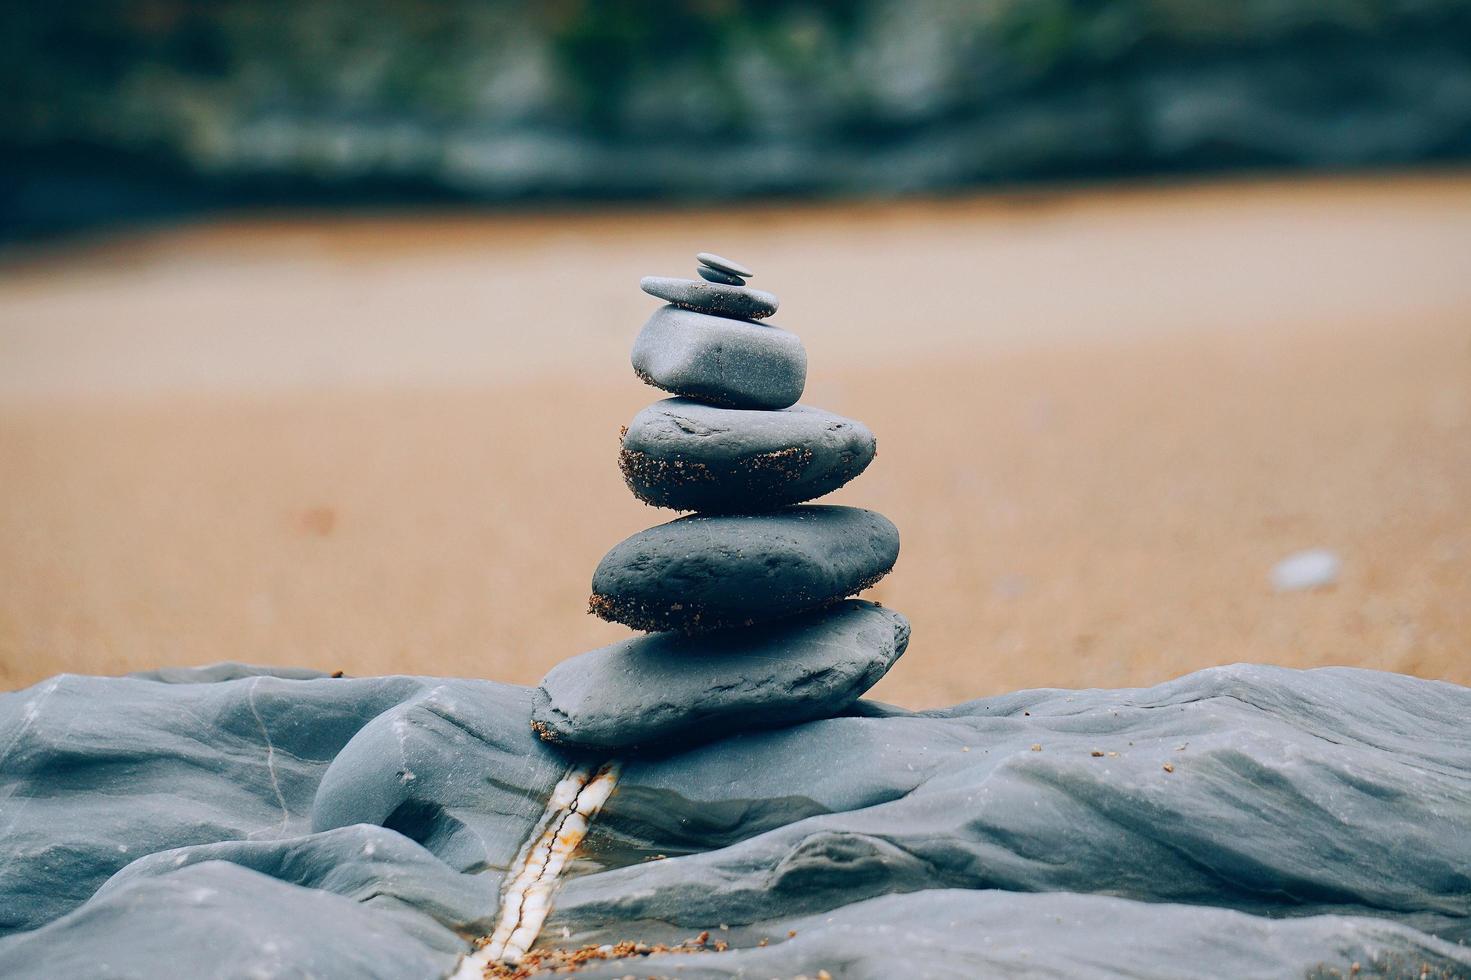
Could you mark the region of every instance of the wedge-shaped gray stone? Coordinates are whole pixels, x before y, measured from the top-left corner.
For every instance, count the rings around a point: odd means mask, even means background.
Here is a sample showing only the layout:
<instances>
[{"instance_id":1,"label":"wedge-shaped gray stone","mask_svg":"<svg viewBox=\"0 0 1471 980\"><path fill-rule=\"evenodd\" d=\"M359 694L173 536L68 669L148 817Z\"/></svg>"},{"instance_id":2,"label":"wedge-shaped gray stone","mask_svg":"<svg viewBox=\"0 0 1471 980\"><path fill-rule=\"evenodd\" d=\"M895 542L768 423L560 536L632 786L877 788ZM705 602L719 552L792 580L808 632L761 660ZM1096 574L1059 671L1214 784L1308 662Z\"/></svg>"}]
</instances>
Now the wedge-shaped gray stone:
<instances>
[{"instance_id":1,"label":"wedge-shaped gray stone","mask_svg":"<svg viewBox=\"0 0 1471 980\"><path fill-rule=\"evenodd\" d=\"M899 534L892 522L876 512L851 507L804 505L762 514L694 515L645 530L621 542L606 554L594 572L590 608L598 616L647 631L680 630L692 632L748 625L825 606L866 589L887 574L898 558Z\"/></svg>"},{"instance_id":2,"label":"wedge-shaped gray stone","mask_svg":"<svg viewBox=\"0 0 1471 980\"><path fill-rule=\"evenodd\" d=\"M737 731L780 726L834 715L846 708L886 673L908 645L909 623L902 615L869 602L851 600L829 609L758 627L697 636L668 633L634 638L563 661L547 675L535 697L531 725L545 741L583 748L613 750L664 743L704 741Z\"/></svg>"},{"instance_id":3,"label":"wedge-shaped gray stone","mask_svg":"<svg viewBox=\"0 0 1471 980\"><path fill-rule=\"evenodd\" d=\"M779 411L725 409L677 398L661 401L639 412L625 431L619 463L630 491L648 504L680 510L717 511L755 511L799 503L834 491L861 473L875 456L875 438L864 424L821 409L798 405Z\"/></svg>"},{"instance_id":4,"label":"wedge-shaped gray stone","mask_svg":"<svg viewBox=\"0 0 1471 980\"><path fill-rule=\"evenodd\" d=\"M752 278L754 274L749 268L730 259L709 252L699 252L696 256L698 262L703 266L746 279Z\"/></svg>"},{"instance_id":5,"label":"wedge-shaped gray stone","mask_svg":"<svg viewBox=\"0 0 1471 980\"><path fill-rule=\"evenodd\" d=\"M782 409L797 403L805 386L807 359L805 350L797 335L774 327L683 310L676 306L665 306L654 312L634 342L631 361L636 374L647 383L670 392L725 407L757 409Z\"/></svg>"},{"instance_id":6,"label":"wedge-shaped gray stone","mask_svg":"<svg viewBox=\"0 0 1471 980\"><path fill-rule=\"evenodd\" d=\"M648 276L642 279L640 285L643 291L674 305L694 311L718 316L759 320L773 315L778 307L778 299L774 294L749 287L671 277Z\"/></svg>"},{"instance_id":7,"label":"wedge-shaped gray stone","mask_svg":"<svg viewBox=\"0 0 1471 980\"><path fill-rule=\"evenodd\" d=\"M700 277L709 282L735 286L745 286L745 281L738 276L732 275L716 269L701 266L696 270Z\"/></svg>"}]
</instances>

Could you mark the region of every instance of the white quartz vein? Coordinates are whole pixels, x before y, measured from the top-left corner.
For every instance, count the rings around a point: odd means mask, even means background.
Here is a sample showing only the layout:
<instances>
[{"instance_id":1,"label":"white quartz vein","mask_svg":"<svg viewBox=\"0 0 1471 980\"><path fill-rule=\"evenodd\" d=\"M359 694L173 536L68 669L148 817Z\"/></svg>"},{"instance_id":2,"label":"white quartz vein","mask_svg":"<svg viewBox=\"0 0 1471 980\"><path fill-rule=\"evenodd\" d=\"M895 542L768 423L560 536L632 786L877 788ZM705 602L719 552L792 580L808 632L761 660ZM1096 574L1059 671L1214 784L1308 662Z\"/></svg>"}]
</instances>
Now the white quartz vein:
<instances>
[{"instance_id":1,"label":"white quartz vein","mask_svg":"<svg viewBox=\"0 0 1471 980\"><path fill-rule=\"evenodd\" d=\"M272 788L282 812L282 820L277 833L281 834L285 832L290 820L290 811L281 789L275 764L274 746L256 703L256 690L263 678L257 677L247 689L247 703L254 717L266 746L266 765Z\"/></svg>"},{"instance_id":2,"label":"white quartz vein","mask_svg":"<svg viewBox=\"0 0 1471 980\"><path fill-rule=\"evenodd\" d=\"M523 848L522 856L508 873L501 899L497 927L485 945L463 959L452 980L480 980L489 963L518 963L535 942L552 907L552 897L562 870L585 836L591 822L616 787L620 763L611 760L596 768L581 765L572 767L553 790L543 815Z\"/></svg>"}]
</instances>

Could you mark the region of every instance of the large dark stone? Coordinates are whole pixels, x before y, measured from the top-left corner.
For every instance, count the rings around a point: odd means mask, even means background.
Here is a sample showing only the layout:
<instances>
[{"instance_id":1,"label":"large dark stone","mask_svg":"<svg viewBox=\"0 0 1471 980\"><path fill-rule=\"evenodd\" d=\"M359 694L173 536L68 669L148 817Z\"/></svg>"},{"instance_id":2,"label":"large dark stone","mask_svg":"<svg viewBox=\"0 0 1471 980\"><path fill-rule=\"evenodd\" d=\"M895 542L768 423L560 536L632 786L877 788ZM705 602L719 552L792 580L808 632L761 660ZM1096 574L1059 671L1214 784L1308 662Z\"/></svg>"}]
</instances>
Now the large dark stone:
<instances>
[{"instance_id":1,"label":"large dark stone","mask_svg":"<svg viewBox=\"0 0 1471 980\"><path fill-rule=\"evenodd\" d=\"M899 553L899 535L894 525L879 513L851 507L804 505L758 515L693 515L651 528L622 541L607 553L594 571L590 609L598 616L644 630L684 630L692 632L748 625L821 607L870 587L891 570Z\"/></svg>"},{"instance_id":2,"label":"large dark stone","mask_svg":"<svg viewBox=\"0 0 1471 980\"><path fill-rule=\"evenodd\" d=\"M778 328L682 310L672 305L655 311L635 340L630 360L637 375L647 383L679 395L732 408L781 409L797 403L805 386L807 357L798 336Z\"/></svg>"},{"instance_id":3,"label":"large dark stone","mask_svg":"<svg viewBox=\"0 0 1471 980\"><path fill-rule=\"evenodd\" d=\"M836 607L763 626L692 637L671 632L634 638L562 661L544 679L535 699L532 722L539 735L550 742L594 749L611 750L679 741L687 745L744 730L785 725L838 714L881 678L906 649L910 625L902 615L868 602L852 599Z\"/></svg>"},{"instance_id":4,"label":"large dark stone","mask_svg":"<svg viewBox=\"0 0 1471 980\"><path fill-rule=\"evenodd\" d=\"M634 418L624 434L619 463L630 490L648 504L680 510L719 511L755 511L803 502L836 490L862 472L874 457L876 444L872 432L862 423L816 408L799 405L779 411L721 409L685 399L667 399L645 409Z\"/></svg>"}]
</instances>

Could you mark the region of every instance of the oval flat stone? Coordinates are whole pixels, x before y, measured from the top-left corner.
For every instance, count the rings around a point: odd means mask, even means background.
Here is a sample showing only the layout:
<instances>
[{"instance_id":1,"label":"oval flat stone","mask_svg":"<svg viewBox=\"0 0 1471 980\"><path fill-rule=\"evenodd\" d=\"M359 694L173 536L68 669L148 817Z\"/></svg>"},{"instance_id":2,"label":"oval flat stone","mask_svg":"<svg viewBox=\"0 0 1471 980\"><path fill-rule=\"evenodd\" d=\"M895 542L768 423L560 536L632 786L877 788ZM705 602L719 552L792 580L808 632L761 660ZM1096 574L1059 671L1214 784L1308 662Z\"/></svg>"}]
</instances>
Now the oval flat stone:
<instances>
[{"instance_id":1,"label":"oval flat stone","mask_svg":"<svg viewBox=\"0 0 1471 980\"><path fill-rule=\"evenodd\" d=\"M697 313L666 305L653 313L634 342L631 359L634 370L644 382L676 394L731 408L780 409L797 403L805 386L807 358L799 337L775 327Z\"/></svg>"},{"instance_id":2,"label":"oval flat stone","mask_svg":"<svg viewBox=\"0 0 1471 980\"><path fill-rule=\"evenodd\" d=\"M734 261L712 253L700 252L696 256L698 262L707 267L747 279L751 278L755 275L750 269Z\"/></svg>"},{"instance_id":3,"label":"oval flat stone","mask_svg":"<svg viewBox=\"0 0 1471 980\"><path fill-rule=\"evenodd\" d=\"M719 511L754 511L799 503L832 492L860 474L875 456L875 438L866 425L821 409L798 404L777 412L719 408L676 397L653 404L636 415L624 433L619 463L629 489L646 504L678 510Z\"/></svg>"},{"instance_id":4,"label":"oval flat stone","mask_svg":"<svg viewBox=\"0 0 1471 980\"><path fill-rule=\"evenodd\" d=\"M755 320L770 317L778 309L778 299L774 294L744 286L736 286L698 280L649 276L642 279L640 283L642 291L685 309L717 316Z\"/></svg>"},{"instance_id":5,"label":"oval flat stone","mask_svg":"<svg viewBox=\"0 0 1471 980\"><path fill-rule=\"evenodd\" d=\"M749 625L825 606L870 587L891 570L899 553L899 532L889 520L874 511L840 506L804 505L761 514L688 516L635 534L608 551L593 573L590 611L600 617L647 631L680 630L693 632Z\"/></svg>"},{"instance_id":6,"label":"oval flat stone","mask_svg":"<svg viewBox=\"0 0 1471 980\"><path fill-rule=\"evenodd\" d=\"M692 637L676 633L636 637L571 658L552 668L533 697L532 728L546 741L587 749L615 750L653 745L673 739L705 741L739 731L788 725L832 716L845 710L888 671L906 649L911 627L903 615L869 602L851 599L834 607L760 627Z\"/></svg>"},{"instance_id":7,"label":"oval flat stone","mask_svg":"<svg viewBox=\"0 0 1471 980\"><path fill-rule=\"evenodd\" d=\"M728 274L718 270L700 266L696 271L701 277L707 281L722 284L737 286L745 286L745 281L738 276Z\"/></svg>"}]
</instances>

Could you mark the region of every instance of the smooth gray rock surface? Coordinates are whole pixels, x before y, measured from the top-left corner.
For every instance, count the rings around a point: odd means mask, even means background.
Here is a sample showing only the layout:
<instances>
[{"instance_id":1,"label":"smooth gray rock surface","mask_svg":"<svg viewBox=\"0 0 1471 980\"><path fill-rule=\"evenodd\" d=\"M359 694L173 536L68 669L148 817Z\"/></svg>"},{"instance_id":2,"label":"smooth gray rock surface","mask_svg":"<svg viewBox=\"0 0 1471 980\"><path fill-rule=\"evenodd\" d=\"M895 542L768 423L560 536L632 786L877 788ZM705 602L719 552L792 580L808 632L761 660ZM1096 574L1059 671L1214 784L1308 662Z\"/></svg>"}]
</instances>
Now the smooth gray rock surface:
<instances>
[{"instance_id":1,"label":"smooth gray rock surface","mask_svg":"<svg viewBox=\"0 0 1471 980\"><path fill-rule=\"evenodd\" d=\"M949 978L1129 978L1133 980L1217 980L1224 978L1419 977L1428 966L1429 976L1464 977L1471 968L1471 950L1394 923L1362 917L1320 916L1305 919L1273 920L1210 907L1142 902L1099 895L1043 894L948 889L873 898L817 915L775 921L740 931L768 942L720 953L665 955L595 964L575 974L588 980L619 980L630 975L702 980L829 975L846 980L889 980L896 977Z\"/></svg>"},{"instance_id":2,"label":"smooth gray rock surface","mask_svg":"<svg viewBox=\"0 0 1471 980\"><path fill-rule=\"evenodd\" d=\"M764 319L771 316L777 311L779 302L774 294L742 285L736 286L700 280L694 280L671 277L648 276L641 279L640 286L643 291L676 306L696 312L722 317L756 320Z\"/></svg>"},{"instance_id":3,"label":"smooth gray rock surface","mask_svg":"<svg viewBox=\"0 0 1471 980\"><path fill-rule=\"evenodd\" d=\"M1147 901L1209 905L1262 915L1361 914L1389 917L1456 942L1471 941L1471 769L1471 689L1346 667L1303 671L1240 665L1207 670L1149 689L1017 692L939 711L823 720L790 729L742 735L659 762L631 764L587 844L620 855L625 866L567 882L548 929L567 929L573 943L601 941L637 922L640 937L677 940L713 922L739 926L831 910L871 896L943 888L1100 893Z\"/></svg>"},{"instance_id":4,"label":"smooth gray rock surface","mask_svg":"<svg viewBox=\"0 0 1471 980\"><path fill-rule=\"evenodd\" d=\"M465 874L456 872L423 846L396 830L365 823L293 838L233 841L185 846L139 858L111 877L96 893L97 898L128 887L140 880L167 876L189 866L229 863L298 887L332 892L381 911L415 913L402 918L402 928L445 951L457 954L463 948L456 933L482 934L494 926L490 911L496 906L498 876L491 874Z\"/></svg>"},{"instance_id":5,"label":"smooth gray rock surface","mask_svg":"<svg viewBox=\"0 0 1471 980\"><path fill-rule=\"evenodd\" d=\"M647 529L622 541L606 554L593 573L590 610L600 617L647 631L680 630L694 632L752 625L824 606L868 588L891 570L899 554L899 534L893 523L878 513L858 508L821 505L804 505L761 514L693 515Z\"/></svg>"},{"instance_id":6,"label":"smooth gray rock surface","mask_svg":"<svg viewBox=\"0 0 1471 980\"><path fill-rule=\"evenodd\" d=\"M745 281L741 277L723 272L717 269L708 268L701 266L696 270L700 277L709 282L737 286L745 286Z\"/></svg>"},{"instance_id":7,"label":"smooth gray rock surface","mask_svg":"<svg viewBox=\"0 0 1471 980\"><path fill-rule=\"evenodd\" d=\"M403 677L293 680L265 675L216 681L220 667L200 668L196 682L60 676L28 690L0 696L0 748L5 746L0 793L12 822L0 840L0 933L34 927L77 905L112 874L141 856L174 847L239 840L280 840L364 822L388 826L427 846L457 871L509 864L519 844L502 833L508 814L528 823L540 815L538 793L559 780L565 764L529 732L530 690L499 685ZM514 789L481 779L482 772L514 764L523 773ZM106 807L110 795L136 796L133 806ZM77 806L78 797L96 800L95 809Z\"/></svg>"},{"instance_id":8,"label":"smooth gray rock surface","mask_svg":"<svg viewBox=\"0 0 1471 980\"><path fill-rule=\"evenodd\" d=\"M226 661L202 667L167 667L132 673L127 676L132 678L170 683L207 683L256 677L274 677L286 679L324 679L331 676L328 672L303 668L259 666Z\"/></svg>"},{"instance_id":9,"label":"smooth gray rock surface","mask_svg":"<svg viewBox=\"0 0 1471 980\"><path fill-rule=\"evenodd\" d=\"M708 252L701 252L696 255L697 261L706 267L731 275L747 279L752 278L755 274L748 267L727 258Z\"/></svg>"},{"instance_id":10,"label":"smooth gray rock surface","mask_svg":"<svg viewBox=\"0 0 1471 980\"><path fill-rule=\"evenodd\" d=\"M802 404L778 411L723 409L676 397L653 404L634 417L623 437L619 461L627 485L638 498L652 505L680 510L718 511L759 510L803 502L836 490L861 473L873 459L877 447L873 434L863 423Z\"/></svg>"},{"instance_id":11,"label":"smooth gray rock surface","mask_svg":"<svg viewBox=\"0 0 1471 980\"><path fill-rule=\"evenodd\" d=\"M504 868L513 861L521 842L503 832L508 822L519 827L538 819L546 796L565 771L565 761L532 736L527 723L531 709L528 691L508 686L449 681L437 683L387 709L363 725L341 749L321 777L310 807L310 829L318 832L365 823L389 827L430 848L439 859L458 872ZM514 768L520 773L515 784L509 786L495 774Z\"/></svg>"},{"instance_id":12,"label":"smooth gray rock surface","mask_svg":"<svg viewBox=\"0 0 1471 980\"><path fill-rule=\"evenodd\" d=\"M1356 960L1364 977L1471 974L1471 778L1471 689L1347 667L1304 671L1241 665L1207 670L1144 690L1026 691L920 713L857 701L844 716L730 738L673 754L626 757L617 791L597 818L542 934L548 944L687 939L708 928L733 951L598 965L583 975L793 976L826 968L834 977L923 976L1344 976ZM426 977L446 974L493 913L504 858L527 839L569 757L531 735L532 690L487 682L394 677L345 680L252 677L193 683L62 676L0 699L0 977ZM482 874L457 871L473 836L481 837ZM313 809L348 822L312 831Z\"/></svg>"},{"instance_id":13,"label":"smooth gray rock surface","mask_svg":"<svg viewBox=\"0 0 1471 980\"><path fill-rule=\"evenodd\" d=\"M679 742L683 747L739 731L779 726L835 715L849 706L888 671L907 646L910 626L902 615L869 602L851 599L832 608L761 627L696 636L668 633L633 638L562 661L544 678L534 701L532 724L542 738L557 744L609 751Z\"/></svg>"},{"instance_id":14,"label":"smooth gray rock surface","mask_svg":"<svg viewBox=\"0 0 1471 980\"><path fill-rule=\"evenodd\" d=\"M324 889L293 886L233 863L210 861L155 877L138 877L98 895L73 912L30 933L0 941L0 974L11 980L55 980L62 977L156 980L163 978L397 978L431 980L448 975L462 955L463 941L447 928L425 929L423 916L407 911L396 912Z\"/></svg>"},{"instance_id":15,"label":"smooth gray rock surface","mask_svg":"<svg viewBox=\"0 0 1471 980\"><path fill-rule=\"evenodd\" d=\"M210 683L220 668L203 668L198 683L169 683L133 678L58 676L27 690L0 696L0 798L5 800L0 826L0 932L36 927L82 902L110 875L140 856L184 844L294 836L309 831L308 813L320 778L333 758L364 725L421 689L424 682L408 678L290 680L263 675ZM104 803L111 796L129 800L131 805L111 807Z\"/></svg>"},{"instance_id":16,"label":"smooth gray rock surface","mask_svg":"<svg viewBox=\"0 0 1471 980\"><path fill-rule=\"evenodd\" d=\"M807 354L798 336L773 326L729 319L666 306L655 311L635 340L630 361L637 375L647 383L672 393L730 408L781 409L797 403L806 384Z\"/></svg>"}]
</instances>

